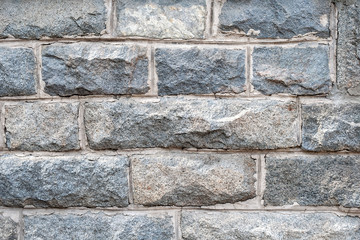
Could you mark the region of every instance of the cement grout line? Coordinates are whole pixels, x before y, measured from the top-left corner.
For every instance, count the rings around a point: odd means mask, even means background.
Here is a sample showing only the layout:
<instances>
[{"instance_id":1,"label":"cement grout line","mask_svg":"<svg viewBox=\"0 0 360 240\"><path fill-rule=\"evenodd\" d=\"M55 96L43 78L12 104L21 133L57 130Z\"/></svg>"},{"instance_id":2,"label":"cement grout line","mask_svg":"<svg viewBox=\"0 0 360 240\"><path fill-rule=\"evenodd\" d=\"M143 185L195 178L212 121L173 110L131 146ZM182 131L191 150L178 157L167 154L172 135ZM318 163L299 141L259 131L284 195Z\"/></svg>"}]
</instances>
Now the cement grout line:
<instances>
[{"instance_id":1,"label":"cement grout line","mask_svg":"<svg viewBox=\"0 0 360 240\"><path fill-rule=\"evenodd\" d=\"M24 240L25 238L25 231L24 216L23 211L25 210L21 209L21 211L19 213L19 217L18 234L18 240Z\"/></svg>"},{"instance_id":2,"label":"cement grout line","mask_svg":"<svg viewBox=\"0 0 360 240\"><path fill-rule=\"evenodd\" d=\"M182 210L181 210L177 212L175 212L175 238L176 240L180 240L182 239L181 224Z\"/></svg>"},{"instance_id":3,"label":"cement grout line","mask_svg":"<svg viewBox=\"0 0 360 240\"><path fill-rule=\"evenodd\" d=\"M5 125L5 104L0 102L0 135L0 152L6 149L6 142Z\"/></svg>"},{"instance_id":4,"label":"cement grout line","mask_svg":"<svg viewBox=\"0 0 360 240\"><path fill-rule=\"evenodd\" d=\"M330 74L333 85L336 91L337 89L337 47L337 21L338 15L337 8L335 3L331 3L330 25L330 28L332 40L330 44L330 58L329 60Z\"/></svg>"},{"instance_id":5,"label":"cement grout line","mask_svg":"<svg viewBox=\"0 0 360 240\"><path fill-rule=\"evenodd\" d=\"M79 104L78 119L79 133L79 137L80 149L85 150L89 150L88 148L88 144L86 134L84 118L85 108L85 103L81 101Z\"/></svg>"},{"instance_id":6,"label":"cement grout line","mask_svg":"<svg viewBox=\"0 0 360 240\"><path fill-rule=\"evenodd\" d=\"M132 161L133 161L131 157L129 159L128 177L128 185L129 189L128 191L129 195L128 196L129 200L129 204L134 204L134 196L133 183L133 179L132 175L133 171Z\"/></svg>"},{"instance_id":7,"label":"cement grout line","mask_svg":"<svg viewBox=\"0 0 360 240\"><path fill-rule=\"evenodd\" d=\"M259 205L260 209L264 209L263 198L266 185L266 181L265 178L266 174L265 163L265 156L267 155L259 155L258 158L259 165L258 172L258 189Z\"/></svg>"}]
</instances>

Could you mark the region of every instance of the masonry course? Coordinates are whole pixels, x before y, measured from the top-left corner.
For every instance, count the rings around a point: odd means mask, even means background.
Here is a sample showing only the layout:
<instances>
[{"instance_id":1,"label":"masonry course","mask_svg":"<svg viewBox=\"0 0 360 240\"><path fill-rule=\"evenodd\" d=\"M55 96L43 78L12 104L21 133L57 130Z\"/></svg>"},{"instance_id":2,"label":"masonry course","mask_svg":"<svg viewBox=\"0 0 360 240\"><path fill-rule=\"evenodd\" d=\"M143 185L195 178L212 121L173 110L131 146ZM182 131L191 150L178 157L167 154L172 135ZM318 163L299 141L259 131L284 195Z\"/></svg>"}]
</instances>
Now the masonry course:
<instances>
[{"instance_id":1,"label":"masonry course","mask_svg":"<svg viewBox=\"0 0 360 240\"><path fill-rule=\"evenodd\" d=\"M18 232L17 227L18 229L18 224L13 220L9 217L5 216L0 213L0 239L9 240L17 240L18 238Z\"/></svg>"}]
</instances>

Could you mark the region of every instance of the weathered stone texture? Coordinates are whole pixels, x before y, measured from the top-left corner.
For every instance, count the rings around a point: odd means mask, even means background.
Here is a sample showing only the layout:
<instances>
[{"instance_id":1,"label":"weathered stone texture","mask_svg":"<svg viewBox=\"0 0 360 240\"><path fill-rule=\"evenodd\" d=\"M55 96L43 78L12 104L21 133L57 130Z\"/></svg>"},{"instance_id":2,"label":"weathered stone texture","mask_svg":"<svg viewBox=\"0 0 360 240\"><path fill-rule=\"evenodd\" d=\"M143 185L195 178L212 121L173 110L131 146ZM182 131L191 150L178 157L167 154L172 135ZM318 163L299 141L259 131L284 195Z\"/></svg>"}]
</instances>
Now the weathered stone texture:
<instances>
[{"instance_id":1,"label":"weathered stone texture","mask_svg":"<svg viewBox=\"0 0 360 240\"><path fill-rule=\"evenodd\" d=\"M256 239L257 240L295 240L321 239L334 240L349 240L360 239L360 219L356 217L341 217L331 213L281 213L259 212L251 213L229 212L211 212L189 211L182 211L181 228L183 240L205 239L220 240Z\"/></svg>"},{"instance_id":2,"label":"weathered stone texture","mask_svg":"<svg viewBox=\"0 0 360 240\"><path fill-rule=\"evenodd\" d=\"M283 205L291 205L295 203L304 206L336 206L340 205L346 207L360 207L360 155L336 155L294 156L273 156L271 155L266 157L266 187L264 196L265 204L278 206Z\"/></svg>"},{"instance_id":3,"label":"weathered stone texture","mask_svg":"<svg viewBox=\"0 0 360 240\"><path fill-rule=\"evenodd\" d=\"M3 216L1 213L0 215L0 239L3 240L17 240L18 238L18 233L17 228L18 224L15 222L9 217Z\"/></svg>"},{"instance_id":4,"label":"weathered stone texture","mask_svg":"<svg viewBox=\"0 0 360 240\"><path fill-rule=\"evenodd\" d=\"M119 36L127 36L155 38L167 38L182 39L203 38L205 29L207 13L206 6L206 0L123 0L116 0L117 20L116 34Z\"/></svg>"},{"instance_id":5,"label":"weathered stone texture","mask_svg":"<svg viewBox=\"0 0 360 240\"><path fill-rule=\"evenodd\" d=\"M290 101L222 99L218 100L210 99L198 99L194 100L164 98L154 102L146 101L142 102L130 99L121 99L115 102L102 102L86 103L85 108L85 126L89 145L92 149L145 148L163 147L186 148L239 149L272 149L298 146L297 132L298 126L297 115L297 103Z\"/></svg>"},{"instance_id":6,"label":"weathered stone texture","mask_svg":"<svg viewBox=\"0 0 360 240\"><path fill-rule=\"evenodd\" d=\"M233 49L200 49L195 47L188 49L182 49L162 48L156 49L155 57L158 80L158 89L159 95L195 94L231 93L240 93L245 91L245 83L246 79L245 72L245 51Z\"/></svg>"},{"instance_id":7,"label":"weathered stone texture","mask_svg":"<svg viewBox=\"0 0 360 240\"><path fill-rule=\"evenodd\" d=\"M23 207L26 205L32 205L36 207L124 207L128 205L128 158L121 156L81 156L47 157L19 157L11 155L0 156L0 203L2 206L17 207Z\"/></svg>"},{"instance_id":8,"label":"weathered stone texture","mask_svg":"<svg viewBox=\"0 0 360 240\"><path fill-rule=\"evenodd\" d=\"M19 96L32 95L36 94L35 71L36 67L35 58L33 50L26 48L16 48L0 47L0 97L9 96Z\"/></svg>"},{"instance_id":9,"label":"weathered stone texture","mask_svg":"<svg viewBox=\"0 0 360 240\"><path fill-rule=\"evenodd\" d=\"M189 206L196 206L211 205L223 203L233 203L250 199L256 197L255 181L256 165L255 160L248 155L234 154L218 154L210 153L208 154L181 154L149 155L134 156L132 159L132 179L133 185L134 203L153 206L164 205Z\"/></svg>"},{"instance_id":10,"label":"weathered stone texture","mask_svg":"<svg viewBox=\"0 0 360 240\"><path fill-rule=\"evenodd\" d=\"M90 213L80 215L70 214L59 214L31 216L25 216L24 221L24 236L26 240L49 239L67 240L70 239L123 239L135 240L140 239L152 239L157 240L170 239L175 239L174 233L173 218L166 214L161 214L148 215L139 213L128 214L106 215L103 213L94 214Z\"/></svg>"},{"instance_id":11,"label":"weathered stone texture","mask_svg":"<svg viewBox=\"0 0 360 240\"><path fill-rule=\"evenodd\" d=\"M360 104L352 103L345 103L341 104L317 104L303 105L302 110L303 127L302 128L302 148L309 151L338 151L343 150L356 151L360 151Z\"/></svg>"},{"instance_id":12,"label":"weathered stone texture","mask_svg":"<svg viewBox=\"0 0 360 240\"><path fill-rule=\"evenodd\" d=\"M65 151L79 149L79 145L78 134L79 130L78 123L78 114L79 104L71 103L26 103L22 104L5 106L5 111L6 145L11 150L34 151Z\"/></svg>"},{"instance_id":13,"label":"weathered stone texture","mask_svg":"<svg viewBox=\"0 0 360 240\"><path fill-rule=\"evenodd\" d=\"M348 94L353 95L360 96L360 24L360 0L354 0L352 1L346 1L350 3L345 4L338 2L339 15L338 20L338 35L337 58L337 78L339 89L346 90Z\"/></svg>"},{"instance_id":14,"label":"weathered stone texture","mask_svg":"<svg viewBox=\"0 0 360 240\"><path fill-rule=\"evenodd\" d=\"M291 48L273 47L267 48L263 47L254 49L253 55L253 74L252 83L255 89L266 95L281 93L289 93L295 95L312 95L328 93L332 83L330 78L329 61L329 46L319 46L315 48L306 47L302 48Z\"/></svg>"},{"instance_id":15,"label":"weathered stone texture","mask_svg":"<svg viewBox=\"0 0 360 240\"><path fill-rule=\"evenodd\" d=\"M139 94L148 92L148 69L147 48L136 46L116 45L93 43L74 43L76 44L52 45L44 48L42 55L42 60L43 64L42 73L45 84L45 92L51 95L69 96L74 95L89 95L96 94L100 95L113 94Z\"/></svg>"},{"instance_id":16,"label":"weathered stone texture","mask_svg":"<svg viewBox=\"0 0 360 240\"><path fill-rule=\"evenodd\" d=\"M291 0L269 0L265 1L261 0L250 0L246 1L232 0L227 0L221 10L219 27L221 32L236 32L259 38L283 38L288 39L300 35L312 33L322 38L327 38L330 34L329 26L331 5L329 0Z\"/></svg>"}]
</instances>

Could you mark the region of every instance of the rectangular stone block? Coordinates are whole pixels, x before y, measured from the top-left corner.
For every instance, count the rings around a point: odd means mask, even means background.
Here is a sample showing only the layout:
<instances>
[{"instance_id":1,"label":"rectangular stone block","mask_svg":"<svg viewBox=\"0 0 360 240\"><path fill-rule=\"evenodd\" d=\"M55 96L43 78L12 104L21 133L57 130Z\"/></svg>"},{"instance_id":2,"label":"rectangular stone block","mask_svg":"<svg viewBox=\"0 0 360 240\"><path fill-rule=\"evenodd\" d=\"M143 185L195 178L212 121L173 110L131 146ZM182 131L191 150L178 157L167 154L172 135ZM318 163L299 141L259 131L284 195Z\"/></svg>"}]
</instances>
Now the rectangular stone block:
<instances>
[{"instance_id":1,"label":"rectangular stone block","mask_svg":"<svg viewBox=\"0 0 360 240\"><path fill-rule=\"evenodd\" d=\"M67 96L76 95L95 95L118 94L139 94L146 93L149 89L148 82L148 66L147 47L120 45L115 45L95 43L75 43L71 44L51 45L44 48L42 52L42 77L45 84L45 92L51 95Z\"/></svg>"},{"instance_id":2,"label":"rectangular stone block","mask_svg":"<svg viewBox=\"0 0 360 240\"><path fill-rule=\"evenodd\" d=\"M248 239L265 240L273 239L292 240L297 239L301 240L310 239L318 239L337 240L342 239L351 240L360 239L360 217L341 216L331 213L307 213L264 212L215 212L193 211L182 211L181 226L182 238L185 240L205 239L220 240L224 239L229 240Z\"/></svg>"},{"instance_id":3,"label":"rectangular stone block","mask_svg":"<svg viewBox=\"0 0 360 240\"><path fill-rule=\"evenodd\" d=\"M50 37L55 38L69 36L100 35L105 30L106 14L106 10L104 0L64 0L60 1L44 0L2 0L0 8L0 38L4 38L12 36L16 38L31 39L38 39L44 37Z\"/></svg>"},{"instance_id":4,"label":"rectangular stone block","mask_svg":"<svg viewBox=\"0 0 360 240\"><path fill-rule=\"evenodd\" d=\"M204 37L207 14L206 0L169 0L165 1L161 0L117 0L115 1L117 13L116 12L117 20L116 32L117 36L156 38L162 39L166 38L175 39L199 39Z\"/></svg>"},{"instance_id":5,"label":"rectangular stone block","mask_svg":"<svg viewBox=\"0 0 360 240\"><path fill-rule=\"evenodd\" d=\"M323 38L328 38L330 35L329 24L330 20L331 0L310 0L306 1L302 0L267 0L269 1L257 0L240 1L238 0L227 0L223 5L219 19L219 30L225 33L234 32L257 38L278 38L289 39L301 35L311 34Z\"/></svg>"},{"instance_id":6,"label":"rectangular stone block","mask_svg":"<svg viewBox=\"0 0 360 240\"><path fill-rule=\"evenodd\" d=\"M33 151L66 151L79 149L79 137L78 116L79 104L75 103L33 103L26 103L14 105L5 105L5 123L6 145L10 150Z\"/></svg>"},{"instance_id":7,"label":"rectangular stone block","mask_svg":"<svg viewBox=\"0 0 360 240\"><path fill-rule=\"evenodd\" d=\"M341 104L311 104L302 106L302 149L310 151L339 151L343 150L356 151L360 151L360 104L354 103L343 103Z\"/></svg>"},{"instance_id":8,"label":"rectangular stone block","mask_svg":"<svg viewBox=\"0 0 360 240\"><path fill-rule=\"evenodd\" d=\"M256 196L255 182L256 166L256 162L249 155L237 154L216 154L212 153L206 154L201 153L195 154L174 154L141 155L132 157L132 176L134 203L149 206L157 206L162 205L169 206L173 205L178 206L195 206L212 205L224 203L233 203L250 199Z\"/></svg>"},{"instance_id":9,"label":"rectangular stone block","mask_svg":"<svg viewBox=\"0 0 360 240\"><path fill-rule=\"evenodd\" d=\"M134 213L113 214L105 213L92 213L88 212L81 214L61 214L39 215L26 215L24 218L24 236L26 240L49 239L67 240L70 239L160 239L175 239L175 232L173 224L174 220L172 216L165 213L156 213L152 214Z\"/></svg>"},{"instance_id":10,"label":"rectangular stone block","mask_svg":"<svg viewBox=\"0 0 360 240\"><path fill-rule=\"evenodd\" d=\"M12 219L11 218L0 213L0 239L3 240L17 240L18 238L18 232L17 227L18 229L18 223L17 223Z\"/></svg>"},{"instance_id":11,"label":"rectangular stone block","mask_svg":"<svg viewBox=\"0 0 360 240\"><path fill-rule=\"evenodd\" d=\"M9 96L21 96L32 95L36 94L36 83L35 79L36 73L36 62L34 53L32 49L26 48L16 48L0 47L0 97Z\"/></svg>"},{"instance_id":12,"label":"rectangular stone block","mask_svg":"<svg viewBox=\"0 0 360 240\"><path fill-rule=\"evenodd\" d=\"M129 162L127 157L123 156L102 156L90 155L43 157L31 157L33 156L20 157L13 155L2 155L0 158L0 180L2 183L0 186L0 203L2 206L15 207L23 207L26 205L32 205L36 207L123 207L128 206L128 172Z\"/></svg>"},{"instance_id":13,"label":"rectangular stone block","mask_svg":"<svg viewBox=\"0 0 360 240\"><path fill-rule=\"evenodd\" d=\"M315 48L311 47L281 48L283 47L256 47L253 52L253 69L252 84L256 90L266 95L269 95L283 93L288 93L294 95L311 95L324 94L328 93L332 84L330 77L329 62L329 46L319 46Z\"/></svg>"},{"instance_id":14,"label":"rectangular stone block","mask_svg":"<svg viewBox=\"0 0 360 240\"><path fill-rule=\"evenodd\" d=\"M93 149L153 148L157 147L172 148L198 148L221 149L273 149L300 146L297 138L298 126L298 115L297 104L292 101L223 99L197 99L163 98L152 102L144 100L143 102L132 99L123 99L113 102L94 102L85 104L85 126L89 146Z\"/></svg>"},{"instance_id":15,"label":"rectangular stone block","mask_svg":"<svg viewBox=\"0 0 360 240\"><path fill-rule=\"evenodd\" d=\"M158 91L159 95L198 94L233 93L240 93L246 91L245 80L246 82L245 69L245 51L237 49L202 49L194 47L185 49L161 48L156 49L155 57L158 80Z\"/></svg>"}]
</instances>

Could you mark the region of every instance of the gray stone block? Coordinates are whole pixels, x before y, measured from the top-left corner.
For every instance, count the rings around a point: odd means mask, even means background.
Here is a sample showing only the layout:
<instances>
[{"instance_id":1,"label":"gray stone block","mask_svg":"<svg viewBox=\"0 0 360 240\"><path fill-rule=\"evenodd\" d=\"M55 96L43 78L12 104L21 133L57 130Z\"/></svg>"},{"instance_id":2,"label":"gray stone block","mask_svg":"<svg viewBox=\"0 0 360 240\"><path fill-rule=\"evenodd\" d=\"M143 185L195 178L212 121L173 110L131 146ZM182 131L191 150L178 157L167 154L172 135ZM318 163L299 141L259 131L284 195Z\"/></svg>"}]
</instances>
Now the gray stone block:
<instances>
[{"instance_id":1,"label":"gray stone block","mask_svg":"<svg viewBox=\"0 0 360 240\"><path fill-rule=\"evenodd\" d=\"M123 0L116 0L117 18L117 23L116 32L117 36L139 37L154 38L165 38L184 39L203 38L205 29L207 13L206 0Z\"/></svg>"},{"instance_id":2,"label":"gray stone block","mask_svg":"<svg viewBox=\"0 0 360 240\"><path fill-rule=\"evenodd\" d=\"M18 232L17 227L18 229L18 224L15 222L9 217L3 216L1 213L0 216L0 239L3 240L17 240L18 238Z\"/></svg>"},{"instance_id":3,"label":"gray stone block","mask_svg":"<svg viewBox=\"0 0 360 240\"><path fill-rule=\"evenodd\" d=\"M277 239L288 240L301 240L316 239L339 240L351 240L360 239L360 218L347 216L342 217L332 213L310 213L260 212L215 212L193 211L182 211L181 225L182 237L185 240L205 239L220 240L236 240L240 239L273 240Z\"/></svg>"},{"instance_id":4,"label":"gray stone block","mask_svg":"<svg viewBox=\"0 0 360 240\"><path fill-rule=\"evenodd\" d=\"M5 106L5 123L6 145L10 150L33 151L66 151L79 149L79 139L78 114L79 104L74 103L23 103L25 104L9 105Z\"/></svg>"},{"instance_id":5,"label":"gray stone block","mask_svg":"<svg viewBox=\"0 0 360 240\"><path fill-rule=\"evenodd\" d=\"M322 38L326 38L330 36L329 23L330 22L331 0L291 0L269 0L265 1L261 0L249 0L245 1L233 0L227 0L223 6L219 19L219 30L223 32L235 32L246 34L253 37L260 38L279 38L288 39L300 35L312 33Z\"/></svg>"},{"instance_id":6,"label":"gray stone block","mask_svg":"<svg viewBox=\"0 0 360 240\"><path fill-rule=\"evenodd\" d=\"M94 102L85 104L85 126L89 146L93 149L115 149L163 147L176 148L202 148L225 149L273 149L300 146L297 138L298 126L297 103L290 101L264 100L215 99L198 99L164 98L156 101L139 101L132 99L121 99L115 102Z\"/></svg>"},{"instance_id":7,"label":"gray stone block","mask_svg":"<svg viewBox=\"0 0 360 240\"><path fill-rule=\"evenodd\" d=\"M69 35L80 36L92 34L96 35L100 35L105 28L106 16L106 10L104 0L64 0L60 1L44 0L2 0L0 8L0 38L12 36L16 38L31 39L38 39L44 37L63 37Z\"/></svg>"},{"instance_id":8,"label":"gray stone block","mask_svg":"<svg viewBox=\"0 0 360 240\"><path fill-rule=\"evenodd\" d=\"M9 96L21 96L32 95L36 94L36 83L35 79L36 71L36 65L35 58L33 50L26 48L16 48L0 47L0 97Z\"/></svg>"},{"instance_id":9,"label":"gray stone block","mask_svg":"<svg viewBox=\"0 0 360 240\"><path fill-rule=\"evenodd\" d=\"M339 151L343 150L356 151L360 151L360 104L354 103L345 103L341 104L322 104L302 105L302 149L310 151Z\"/></svg>"},{"instance_id":10,"label":"gray stone block","mask_svg":"<svg viewBox=\"0 0 360 240\"><path fill-rule=\"evenodd\" d=\"M245 80L246 82L245 69L245 51L233 49L200 49L195 47L188 49L182 49L162 48L156 49L155 57L158 80L158 89L159 95L196 94L231 93L240 93L246 91Z\"/></svg>"},{"instance_id":11,"label":"gray stone block","mask_svg":"<svg viewBox=\"0 0 360 240\"><path fill-rule=\"evenodd\" d=\"M266 95L281 93L287 93L295 95L309 95L324 94L328 93L332 84L330 77L329 62L329 46L319 46L315 48L305 47L307 48L286 48L278 47L264 48L266 47L255 48L253 54L253 72L252 83L255 89Z\"/></svg>"},{"instance_id":12,"label":"gray stone block","mask_svg":"<svg viewBox=\"0 0 360 240\"><path fill-rule=\"evenodd\" d=\"M255 182L256 166L256 162L249 155L235 154L213 154L215 153L203 154L163 154L134 156L132 159L132 178L134 199L134 203L150 206L168 205L185 206L196 206L211 205L225 203L233 203L250 199L256 196Z\"/></svg>"},{"instance_id":13,"label":"gray stone block","mask_svg":"<svg viewBox=\"0 0 360 240\"><path fill-rule=\"evenodd\" d=\"M149 89L148 82L148 66L147 49L146 47L92 43L73 43L75 44L53 45L45 47L42 53L42 74L45 84L45 92L51 95L69 96L74 95L86 95L127 94L139 94L146 93Z\"/></svg>"},{"instance_id":14,"label":"gray stone block","mask_svg":"<svg viewBox=\"0 0 360 240\"><path fill-rule=\"evenodd\" d=\"M88 155L53 157L19 157L12 155L2 155L0 158L0 187L0 205L11 207L23 207L26 205L32 205L36 207L123 207L128 206L128 158L123 156L96 156Z\"/></svg>"}]
</instances>

